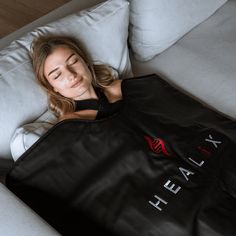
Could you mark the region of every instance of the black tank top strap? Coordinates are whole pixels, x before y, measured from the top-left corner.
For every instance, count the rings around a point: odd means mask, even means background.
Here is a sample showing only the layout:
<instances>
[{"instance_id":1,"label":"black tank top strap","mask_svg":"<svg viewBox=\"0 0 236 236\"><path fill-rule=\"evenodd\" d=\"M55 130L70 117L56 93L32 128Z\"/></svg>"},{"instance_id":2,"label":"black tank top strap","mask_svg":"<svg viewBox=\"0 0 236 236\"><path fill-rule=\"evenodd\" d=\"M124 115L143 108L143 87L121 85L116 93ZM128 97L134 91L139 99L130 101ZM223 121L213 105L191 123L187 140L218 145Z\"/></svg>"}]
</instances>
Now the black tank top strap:
<instances>
[{"instance_id":1,"label":"black tank top strap","mask_svg":"<svg viewBox=\"0 0 236 236\"><path fill-rule=\"evenodd\" d=\"M93 110L98 110L99 106L99 104L98 100L94 99L91 99L87 100L81 100L75 101L75 111L88 110L86 109Z\"/></svg>"},{"instance_id":2,"label":"black tank top strap","mask_svg":"<svg viewBox=\"0 0 236 236\"><path fill-rule=\"evenodd\" d=\"M98 89L95 89L96 93L98 97L98 100L94 99L82 100L75 101L76 104L75 111L88 110L95 110L99 111L97 113L96 119L101 119L109 116L117 112L121 106L122 102L122 100L117 101L113 103L109 103L108 99L107 98L103 92Z\"/></svg>"}]
</instances>

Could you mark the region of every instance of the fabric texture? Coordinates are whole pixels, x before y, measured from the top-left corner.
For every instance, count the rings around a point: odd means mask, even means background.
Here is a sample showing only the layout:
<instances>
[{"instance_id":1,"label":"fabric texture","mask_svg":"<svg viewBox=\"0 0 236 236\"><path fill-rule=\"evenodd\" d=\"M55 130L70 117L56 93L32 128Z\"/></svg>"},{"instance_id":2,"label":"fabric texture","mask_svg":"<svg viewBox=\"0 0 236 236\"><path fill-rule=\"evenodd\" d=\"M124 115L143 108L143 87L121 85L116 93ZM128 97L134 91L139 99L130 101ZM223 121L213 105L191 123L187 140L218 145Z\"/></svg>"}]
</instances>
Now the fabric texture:
<instances>
[{"instance_id":1,"label":"fabric texture","mask_svg":"<svg viewBox=\"0 0 236 236\"><path fill-rule=\"evenodd\" d=\"M47 100L46 96L39 87L35 79L30 60L29 53L31 43L34 37L43 34L52 34L73 36L80 41L95 63L106 63L119 72L120 78L132 75L131 70L127 44L129 17L129 2L122 0L109 0L91 8L78 12L40 27L20 38L16 40L9 46L0 51L0 108L4 113L0 118L0 157L11 159L10 144L10 140L15 130L24 124L30 123L47 110Z\"/></svg>"},{"instance_id":2,"label":"fabric texture","mask_svg":"<svg viewBox=\"0 0 236 236\"><path fill-rule=\"evenodd\" d=\"M136 58L141 61L146 61L151 59L156 55L162 52L173 44L179 39L196 26L205 20L215 12L220 7L227 1L225 0L197 0L193 1L185 0L149 0L145 1L135 0L130 0L130 30L129 41Z\"/></svg>"},{"instance_id":3,"label":"fabric texture","mask_svg":"<svg viewBox=\"0 0 236 236\"><path fill-rule=\"evenodd\" d=\"M156 75L148 76L122 80L122 89L124 106L116 115L100 120L68 120L57 124L35 145L19 158L6 178L7 187L23 200L63 235L74 235L84 231L88 235L140 236L154 235L167 236L185 236L194 235L198 236L235 235L236 189L235 159L236 123L205 107L174 88Z\"/></svg>"}]
</instances>

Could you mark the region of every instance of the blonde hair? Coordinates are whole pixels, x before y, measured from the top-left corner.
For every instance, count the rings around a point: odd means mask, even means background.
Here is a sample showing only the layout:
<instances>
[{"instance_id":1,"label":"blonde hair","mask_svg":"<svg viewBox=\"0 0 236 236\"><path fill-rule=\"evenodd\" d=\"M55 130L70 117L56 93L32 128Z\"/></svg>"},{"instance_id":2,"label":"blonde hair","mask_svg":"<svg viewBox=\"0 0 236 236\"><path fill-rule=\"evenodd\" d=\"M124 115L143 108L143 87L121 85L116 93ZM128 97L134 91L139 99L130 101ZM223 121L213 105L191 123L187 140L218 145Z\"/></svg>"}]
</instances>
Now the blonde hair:
<instances>
[{"instance_id":1,"label":"blonde hair","mask_svg":"<svg viewBox=\"0 0 236 236\"><path fill-rule=\"evenodd\" d=\"M92 63L92 62L81 48L79 42L75 39L71 37L63 36L57 36L40 36L34 40L31 46L31 55L33 68L36 76L40 85L46 92L48 96L48 100L50 109L59 117L72 112L75 110L75 102L71 99L63 96L55 91L48 81L44 75L44 64L46 59L57 47L61 46L65 46L72 50L80 56L88 66L92 76L92 85L96 88L103 89L111 84L115 79L111 69L106 65L102 64L96 65Z\"/></svg>"}]
</instances>

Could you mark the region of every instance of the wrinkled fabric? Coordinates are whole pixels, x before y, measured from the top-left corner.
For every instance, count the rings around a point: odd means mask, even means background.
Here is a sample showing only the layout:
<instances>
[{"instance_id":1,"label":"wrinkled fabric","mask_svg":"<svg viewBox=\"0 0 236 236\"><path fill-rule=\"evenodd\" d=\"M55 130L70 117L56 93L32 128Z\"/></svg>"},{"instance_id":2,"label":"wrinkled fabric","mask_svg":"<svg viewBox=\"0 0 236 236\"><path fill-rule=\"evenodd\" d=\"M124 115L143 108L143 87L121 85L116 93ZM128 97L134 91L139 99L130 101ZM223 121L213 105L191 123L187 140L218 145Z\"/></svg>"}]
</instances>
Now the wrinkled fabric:
<instances>
[{"instance_id":1,"label":"wrinkled fabric","mask_svg":"<svg viewBox=\"0 0 236 236\"><path fill-rule=\"evenodd\" d=\"M236 123L195 101L191 98L180 92L155 74L122 80L123 106L118 113L104 119L91 121L85 120L72 120L62 121L52 128L17 161L12 169L7 175L6 182L7 187L31 207L48 222L63 235L89 235L93 233L97 235L144 236L158 235L169 236L198 236L235 235L236 231L236 176L235 172L236 162Z\"/></svg>"}]
</instances>

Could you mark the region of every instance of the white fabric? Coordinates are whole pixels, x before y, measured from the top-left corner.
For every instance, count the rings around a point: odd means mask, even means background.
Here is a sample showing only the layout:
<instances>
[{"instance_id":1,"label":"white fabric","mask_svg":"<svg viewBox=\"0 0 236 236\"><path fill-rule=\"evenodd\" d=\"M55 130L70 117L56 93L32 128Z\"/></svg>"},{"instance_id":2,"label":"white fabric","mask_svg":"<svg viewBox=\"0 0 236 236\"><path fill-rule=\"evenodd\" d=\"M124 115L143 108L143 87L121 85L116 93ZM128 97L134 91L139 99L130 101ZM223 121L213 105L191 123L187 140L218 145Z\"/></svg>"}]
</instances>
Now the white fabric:
<instances>
[{"instance_id":1,"label":"white fabric","mask_svg":"<svg viewBox=\"0 0 236 236\"><path fill-rule=\"evenodd\" d=\"M54 114L49 111L47 111L40 117L34 122L27 124L24 125L16 129L12 137L10 144L11 153L14 160L15 161L28 149L42 136L51 128L56 124L57 120L57 119Z\"/></svg>"},{"instance_id":2,"label":"white fabric","mask_svg":"<svg viewBox=\"0 0 236 236\"><path fill-rule=\"evenodd\" d=\"M3 236L57 236L61 235L57 232L47 223L38 215L30 208L26 205L2 184L0 182L0 235Z\"/></svg>"},{"instance_id":3,"label":"white fabric","mask_svg":"<svg viewBox=\"0 0 236 236\"><path fill-rule=\"evenodd\" d=\"M146 61L152 59L156 55L160 53L172 45L194 27L205 20L215 12L220 7L227 1L225 0L168 0L130 0L130 31L129 40L136 59L142 61Z\"/></svg>"},{"instance_id":4,"label":"white fabric","mask_svg":"<svg viewBox=\"0 0 236 236\"><path fill-rule=\"evenodd\" d=\"M108 64L118 70L119 74L124 77L132 75L127 45L129 14L129 3L125 0L109 0L89 9L75 13L46 25L40 27L15 41L8 47L0 51L0 108L1 112L0 119L0 158L11 158L10 147L10 140L16 128L31 122L41 115L47 108L47 101L46 96L42 91L37 84L33 73L29 56L29 51L31 43L34 37L40 34L45 34L49 33L53 34L74 36L84 45L94 62Z\"/></svg>"}]
</instances>

